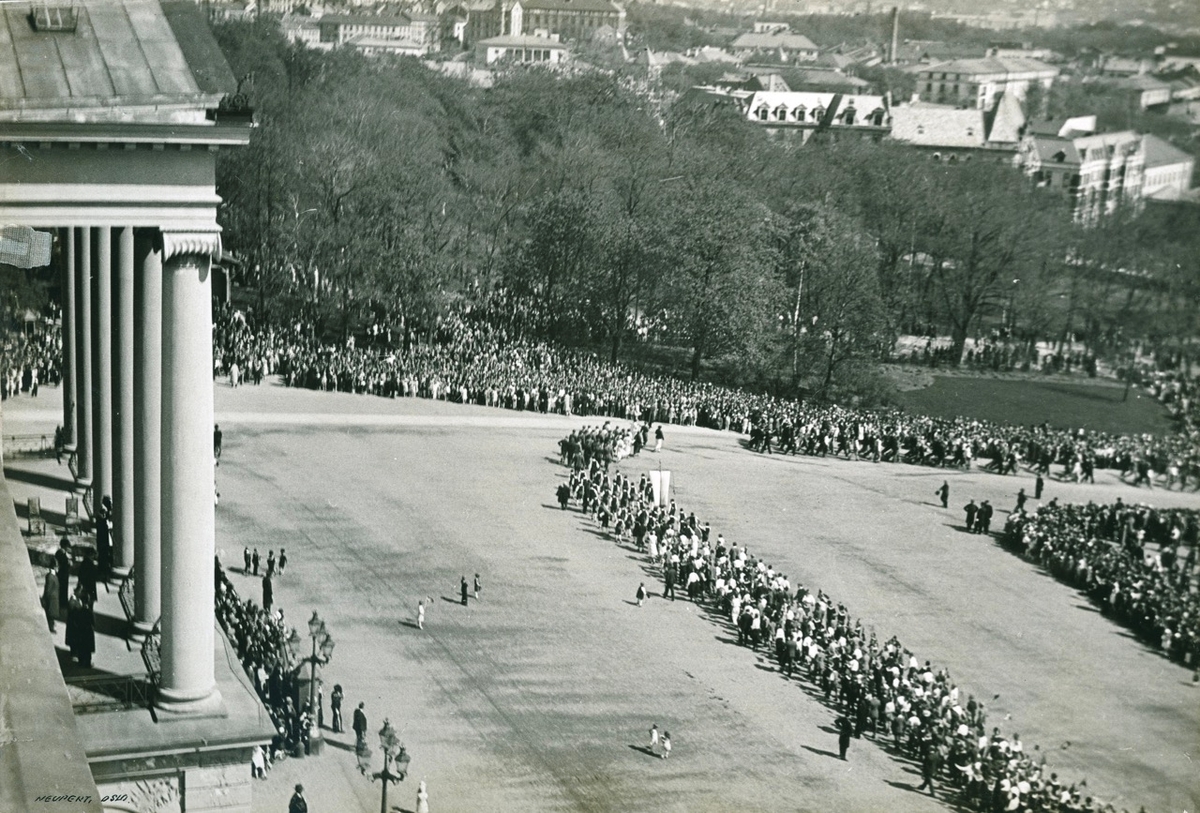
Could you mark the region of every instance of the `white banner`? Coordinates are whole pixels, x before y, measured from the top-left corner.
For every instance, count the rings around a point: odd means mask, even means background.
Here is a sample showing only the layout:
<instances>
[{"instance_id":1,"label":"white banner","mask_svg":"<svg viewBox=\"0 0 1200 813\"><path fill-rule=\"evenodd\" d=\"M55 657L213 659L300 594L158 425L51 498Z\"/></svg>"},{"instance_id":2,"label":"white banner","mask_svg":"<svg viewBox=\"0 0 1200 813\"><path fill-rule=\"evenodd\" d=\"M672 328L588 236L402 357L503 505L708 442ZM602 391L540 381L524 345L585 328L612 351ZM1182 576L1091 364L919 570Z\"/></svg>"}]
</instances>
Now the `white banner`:
<instances>
[{"instance_id":1,"label":"white banner","mask_svg":"<svg viewBox=\"0 0 1200 813\"><path fill-rule=\"evenodd\" d=\"M670 489L671 471L660 471L661 481L661 505L665 507L669 505L670 499Z\"/></svg>"},{"instance_id":2,"label":"white banner","mask_svg":"<svg viewBox=\"0 0 1200 813\"><path fill-rule=\"evenodd\" d=\"M657 471L650 471L650 477L654 500L654 504L661 505L661 472Z\"/></svg>"}]
</instances>

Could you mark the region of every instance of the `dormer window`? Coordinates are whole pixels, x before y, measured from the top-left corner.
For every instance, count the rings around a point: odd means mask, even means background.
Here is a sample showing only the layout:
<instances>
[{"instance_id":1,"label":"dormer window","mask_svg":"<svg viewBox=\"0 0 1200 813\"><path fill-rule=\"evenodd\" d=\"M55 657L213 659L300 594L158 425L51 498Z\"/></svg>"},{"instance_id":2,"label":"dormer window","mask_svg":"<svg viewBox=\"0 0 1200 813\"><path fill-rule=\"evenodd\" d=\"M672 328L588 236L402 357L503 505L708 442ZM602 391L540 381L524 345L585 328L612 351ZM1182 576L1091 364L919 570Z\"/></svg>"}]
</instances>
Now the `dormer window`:
<instances>
[{"instance_id":1,"label":"dormer window","mask_svg":"<svg viewBox=\"0 0 1200 813\"><path fill-rule=\"evenodd\" d=\"M1054 154L1053 159L1057 162L1061 163L1065 161L1066 156L1065 152L1060 150Z\"/></svg>"}]
</instances>

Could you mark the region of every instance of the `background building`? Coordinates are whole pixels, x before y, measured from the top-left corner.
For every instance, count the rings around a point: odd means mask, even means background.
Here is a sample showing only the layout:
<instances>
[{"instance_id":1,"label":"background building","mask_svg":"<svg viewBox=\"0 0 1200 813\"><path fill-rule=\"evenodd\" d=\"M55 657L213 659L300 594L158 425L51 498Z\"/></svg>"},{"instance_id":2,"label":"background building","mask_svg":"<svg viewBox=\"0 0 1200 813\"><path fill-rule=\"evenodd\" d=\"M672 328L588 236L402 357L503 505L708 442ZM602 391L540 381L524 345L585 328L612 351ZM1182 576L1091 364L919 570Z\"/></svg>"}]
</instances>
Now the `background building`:
<instances>
[{"instance_id":1,"label":"background building","mask_svg":"<svg viewBox=\"0 0 1200 813\"><path fill-rule=\"evenodd\" d=\"M1058 68L1033 60L1001 58L983 58L979 59L964 59L930 65L918 72L917 92L927 101L990 110L1000 94L1010 94L1022 101L1031 86L1036 84L1049 89L1058 73Z\"/></svg>"},{"instance_id":2,"label":"background building","mask_svg":"<svg viewBox=\"0 0 1200 813\"><path fill-rule=\"evenodd\" d=\"M1064 191L1072 200L1074 217L1080 222L1091 223L1112 212L1122 203L1140 204L1143 194L1145 155L1142 135L1129 131L1124 132L1065 137L1030 134L1022 140L1015 162L1041 186Z\"/></svg>"}]
</instances>

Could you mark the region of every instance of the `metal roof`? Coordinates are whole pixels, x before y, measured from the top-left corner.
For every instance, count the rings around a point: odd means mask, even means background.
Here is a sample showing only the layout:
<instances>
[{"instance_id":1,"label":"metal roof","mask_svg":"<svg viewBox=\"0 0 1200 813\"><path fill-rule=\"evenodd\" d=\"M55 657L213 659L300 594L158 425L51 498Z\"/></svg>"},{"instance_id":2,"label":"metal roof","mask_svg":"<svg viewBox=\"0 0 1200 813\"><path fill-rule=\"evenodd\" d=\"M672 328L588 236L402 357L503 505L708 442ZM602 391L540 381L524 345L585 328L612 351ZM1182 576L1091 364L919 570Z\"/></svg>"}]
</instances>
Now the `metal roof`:
<instances>
[{"instance_id":1,"label":"metal roof","mask_svg":"<svg viewBox=\"0 0 1200 813\"><path fill-rule=\"evenodd\" d=\"M37 31L33 23L30 3L0 4L0 116L6 111L37 110L42 120L56 120L54 111L61 111L61 121L76 121L87 117L87 109L152 106L194 106L198 111L214 106L220 96L235 89L234 79L197 5L189 2L160 3L156 0L76 0L77 24L74 31Z\"/></svg>"}]
</instances>

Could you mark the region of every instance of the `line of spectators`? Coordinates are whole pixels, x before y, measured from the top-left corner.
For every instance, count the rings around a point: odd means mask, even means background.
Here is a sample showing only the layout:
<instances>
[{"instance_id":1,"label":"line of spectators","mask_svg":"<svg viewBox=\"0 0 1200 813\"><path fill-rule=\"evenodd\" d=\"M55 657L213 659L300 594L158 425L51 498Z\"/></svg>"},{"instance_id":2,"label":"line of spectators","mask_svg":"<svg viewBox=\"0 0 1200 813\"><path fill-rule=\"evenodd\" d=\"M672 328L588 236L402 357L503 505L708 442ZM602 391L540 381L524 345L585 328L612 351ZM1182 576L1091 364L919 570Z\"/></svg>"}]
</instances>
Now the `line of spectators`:
<instances>
[{"instance_id":1,"label":"line of spectators","mask_svg":"<svg viewBox=\"0 0 1200 813\"><path fill-rule=\"evenodd\" d=\"M62 351L60 331L56 328L52 329L47 328L32 332L10 332L5 334L0 359L0 398L6 399L21 392L27 392L36 397L40 384L56 384L60 381Z\"/></svg>"},{"instance_id":2,"label":"line of spectators","mask_svg":"<svg viewBox=\"0 0 1200 813\"><path fill-rule=\"evenodd\" d=\"M270 751L272 757L285 753L292 753L306 745L309 734L311 712L299 704L298 670L288 651L288 640L297 634L294 628L287 626L282 609L277 608L269 612L250 600L242 600L218 561L216 565L215 611L217 620L234 645L241 664L250 677L278 732Z\"/></svg>"},{"instance_id":3,"label":"line of spectators","mask_svg":"<svg viewBox=\"0 0 1200 813\"><path fill-rule=\"evenodd\" d=\"M653 484L644 473L637 482L622 473L608 474L599 455L574 470L559 497L565 508L572 499L619 543L632 542L663 575L663 599L675 600L676 588L717 615L737 633L739 644L769 653L786 679L796 680L840 714L838 727L855 737L870 736L900 759L916 761L931 795L942 785L944 796L965 808L988 813L1079 813L1115 810L1114 806L1084 795L1086 783L1068 784L1048 767L1045 753L1022 742L1018 733L1003 735L998 727L988 727L987 705L961 689L948 671L922 661L894 637L882 641L837 600L820 590L797 584L742 546L732 544L672 501L667 507L656 503Z\"/></svg>"},{"instance_id":4,"label":"line of spectators","mask_svg":"<svg viewBox=\"0 0 1200 813\"><path fill-rule=\"evenodd\" d=\"M1200 666L1200 595L1192 589L1200 546L1200 512L1192 509L1157 509L1144 505L1127 505L1120 500L1112 504L1058 504L1055 500L1030 512L1018 509L1009 516L1002 539L1005 545L1020 555L1041 565L1061 580L1086 592L1105 614L1133 630L1147 644L1163 651L1167 657L1193 670Z\"/></svg>"},{"instance_id":5,"label":"line of spectators","mask_svg":"<svg viewBox=\"0 0 1200 813\"><path fill-rule=\"evenodd\" d=\"M435 328L400 347L393 347L378 324L364 340L335 344L319 342L311 324L299 320L280 329L256 329L241 312L226 311L218 321L216 371L236 383L243 378L256 381L276 371L289 386L399 397L420 397L519 410L601 416L646 423L697 425L751 435L751 448L810 454L840 454L872 460L970 468L975 460L986 459L986 467L1006 474L1026 465L1046 474L1057 464L1064 479L1091 481L1097 468L1115 468L1136 484L1162 482L1200 490L1200 435L1194 419L1180 420L1181 433L1167 436L1129 436L1102 432L1000 424L963 418L947 419L909 414L899 410L870 410L808 403L640 371L539 340L554 320L533 302L502 291L461 305L439 320ZM1158 384L1168 403L1186 405L1182 414L1191 416L1194 381L1181 377Z\"/></svg>"}]
</instances>

